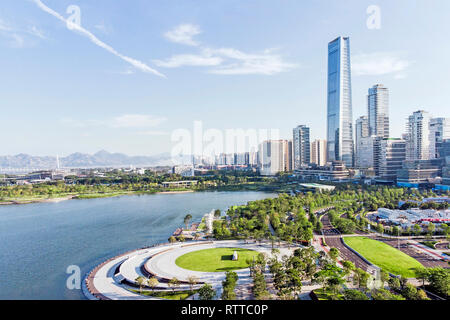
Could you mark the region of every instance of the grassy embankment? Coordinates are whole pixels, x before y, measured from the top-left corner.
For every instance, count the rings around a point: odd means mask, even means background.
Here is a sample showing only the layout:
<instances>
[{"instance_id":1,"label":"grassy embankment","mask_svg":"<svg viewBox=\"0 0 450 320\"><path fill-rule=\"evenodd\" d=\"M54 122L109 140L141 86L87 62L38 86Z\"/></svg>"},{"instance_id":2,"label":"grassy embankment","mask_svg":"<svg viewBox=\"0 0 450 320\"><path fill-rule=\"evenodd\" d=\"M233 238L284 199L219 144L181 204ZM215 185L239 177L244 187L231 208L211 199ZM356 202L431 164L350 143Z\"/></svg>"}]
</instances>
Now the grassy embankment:
<instances>
[{"instance_id":1,"label":"grassy embankment","mask_svg":"<svg viewBox=\"0 0 450 320\"><path fill-rule=\"evenodd\" d=\"M416 276L415 272L415 268L419 268L424 267L417 260L389 245L379 241L364 237L345 237L344 239L347 245L348 245L359 253L372 263L385 270L393 274L403 276L407 278L412 278Z\"/></svg>"}]
</instances>

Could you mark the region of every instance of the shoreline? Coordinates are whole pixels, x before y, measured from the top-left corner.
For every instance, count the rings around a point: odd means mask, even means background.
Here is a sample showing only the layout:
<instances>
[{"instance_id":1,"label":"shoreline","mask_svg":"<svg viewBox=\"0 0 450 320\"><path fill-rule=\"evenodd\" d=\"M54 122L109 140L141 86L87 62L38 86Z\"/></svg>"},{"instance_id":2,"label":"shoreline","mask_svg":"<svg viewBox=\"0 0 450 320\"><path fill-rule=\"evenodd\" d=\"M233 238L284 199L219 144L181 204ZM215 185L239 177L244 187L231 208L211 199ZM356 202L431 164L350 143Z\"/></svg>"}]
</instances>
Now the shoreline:
<instances>
[{"instance_id":1,"label":"shoreline","mask_svg":"<svg viewBox=\"0 0 450 320\"><path fill-rule=\"evenodd\" d=\"M38 203L56 203L68 200L83 200L87 199L108 198L116 197L121 196L135 195L148 194L179 194L199 192L209 191L207 190L180 190L178 191L168 191L146 192L138 191L127 193L109 194L111 195L99 194L95 194L91 195L89 194L85 194L71 195L62 197L48 198L39 199L13 200L0 201L0 206L15 205L22 205ZM249 191L247 190L234 190L228 192L241 191ZM222 191L220 190L211 190L214 191Z\"/></svg>"}]
</instances>

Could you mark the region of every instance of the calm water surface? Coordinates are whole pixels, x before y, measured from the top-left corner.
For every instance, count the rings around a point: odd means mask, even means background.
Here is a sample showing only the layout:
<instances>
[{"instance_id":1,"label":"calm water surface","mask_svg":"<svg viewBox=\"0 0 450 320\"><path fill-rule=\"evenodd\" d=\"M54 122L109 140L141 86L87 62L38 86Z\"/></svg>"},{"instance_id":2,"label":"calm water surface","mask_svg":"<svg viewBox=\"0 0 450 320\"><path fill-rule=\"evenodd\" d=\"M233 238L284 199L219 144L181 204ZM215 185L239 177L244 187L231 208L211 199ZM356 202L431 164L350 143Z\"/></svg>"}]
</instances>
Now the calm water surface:
<instances>
[{"instance_id":1,"label":"calm water surface","mask_svg":"<svg viewBox=\"0 0 450 320\"><path fill-rule=\"evenodd\" d=\"M58 203L44 203L21 205L0 206L0 299L85 299L80 290L68 290L65 285L67 277L66 270L69 265L79 265L83 275L95 266L110 257L129 250L166 241L173 231L178 227L183 226L183 218L189 212L193 217L193 221L198 221L205 213L217 208L223 211L232 205L244 204L249 201L277 196L273 194L259 192L200 192L194 193L127 196L108 198L62 201Z\"/></svg>"}]
</instances>

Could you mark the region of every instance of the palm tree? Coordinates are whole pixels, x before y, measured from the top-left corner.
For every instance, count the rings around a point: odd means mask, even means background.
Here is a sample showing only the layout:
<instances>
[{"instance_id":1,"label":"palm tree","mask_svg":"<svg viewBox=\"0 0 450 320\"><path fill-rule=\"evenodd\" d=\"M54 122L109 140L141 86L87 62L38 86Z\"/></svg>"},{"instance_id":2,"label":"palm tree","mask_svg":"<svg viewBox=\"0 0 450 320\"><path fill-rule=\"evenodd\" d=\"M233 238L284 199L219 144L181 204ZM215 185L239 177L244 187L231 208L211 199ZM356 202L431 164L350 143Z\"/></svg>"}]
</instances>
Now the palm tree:
<instances>
[{"instance_id":1,"label":"palm tree","mask_svg":"<svg viewBox=\"0 0 450 320\"><path fill-rule=\"evenodd\" d=\"M135 279L136 282L139 286L139 292L142 293L142 287L146 281L144 277L140 276Z\"/></svg>"},{"instance_id":2,"label":"palm tree","mask_svg":"<svg viewBox=\"0 0 450 320\"><path fill-rule=\"evenodd\" d=\"M159 282L156 277L153 277L147 280L147 284L152 290L153 291L155 287L159 285Z\"/></svg>"},{"instance_id":3,"label":"palm tree","mask_svg":"<svg viewBox=\"0 0 450 320\"><path fill-rule=\"evenodd\" d=\"M169 282L168 284L171 288L173 291L174 292L176 287L179 287L180 283L178 279L175 277L173 277Z\"/></svg>"},{"instance_id":4,"label":"palm tree","mask_svg":"<svg viewBox=\"0 0 450 320\"><path fill-rule=\"evenodd\" d=\"M197 285L198 279L196 276L192 275L188 277L188 282L190 286L190 290L193 291L193 287L196 283Z\"/></svg>"}]
</instances>

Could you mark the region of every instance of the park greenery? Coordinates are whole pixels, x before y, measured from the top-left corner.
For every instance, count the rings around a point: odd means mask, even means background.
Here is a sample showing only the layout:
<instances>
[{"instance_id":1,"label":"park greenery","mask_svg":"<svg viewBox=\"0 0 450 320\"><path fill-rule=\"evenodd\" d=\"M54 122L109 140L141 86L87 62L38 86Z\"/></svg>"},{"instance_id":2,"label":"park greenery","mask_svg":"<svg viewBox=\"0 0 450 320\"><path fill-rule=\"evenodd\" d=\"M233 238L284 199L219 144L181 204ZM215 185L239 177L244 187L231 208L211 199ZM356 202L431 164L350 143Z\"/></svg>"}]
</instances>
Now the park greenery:
<instances>
[{"instance_id":1,"label":"park greenery","mask_svg":"<svg viewBox=\"0 0 450 320\"><path fill-rule=\"evenodd\" d=\"M205 272L221 272L246 268L249 266L248 261L252 261L254 257L256 257L258 253L256 251L239 248L213 248L209 249L206 249L189 252L177 258L174 263L180 267L189 270ZM232 257L235 250L238 255L238 260L232 260Z\"/></svg>"},{"instance_id":2,"label":"park greenery","mask_svg":"<svg viewBox=\"0 0 450 320\"><path fill-rule=\"evenodd\" d=\"M370 223L381 233L387 233L395 235L402 235L398 228L379 225L375 225L365 217L367 213L382 207L391 208L399 208L399 202L411 199L419 201L426 197L436 196L432 191L390 187L367 186L344 184L330 192L298 194L294 195L281 194L276 198L270 198L262 200L252 201L245 205L230 207L222 219L214 221L213 227L215 239L247 239L251 238L257 240L268 239L273 242L282 240L287 242L308 243L312 239L314 231L320 233L322 226L321 218L325 213L334 227L344 234L352 234L356 229L365 230ZM448 234L448 227L444 225L438 230L433 230L433 233ZM418 234L430 232L430 230L415 230ZM317 213L323 209L327 209L319 217Z\"/></svg>"},{"instance_id":3,"label":"park greenery","mask_svg":"<svg viewBox=\"0 0 450 320\"><path fill-rule=\"evenodd\" d=\"M381 268L393 274L408 278L412 278L416 276L415 271L418 268L423 267L417 260L389 245L379 241L365 237L344 237L346 244L364 256L367 260Z\"/></svg>"},{"instance_id":4,"label":"park greenery","mask_svg":"<svg viewBox=\"0 0 450 320\"><path fill-rule=\"evenodd\" d=\"M223 288L221 298L223 300L236 300L236 295L235 290L238 279L238 276L236 272L232 271L227 271L225 275L226 276L224 281L222 281L222 286Z\"/></svg>"}]
</instances>

